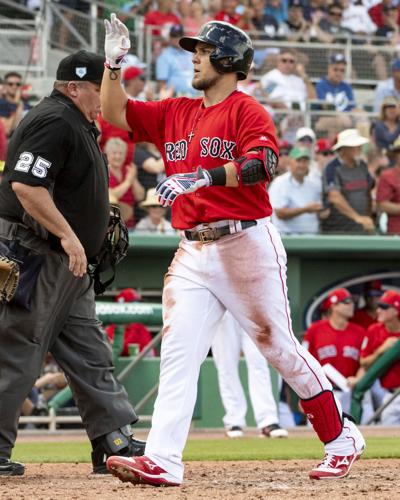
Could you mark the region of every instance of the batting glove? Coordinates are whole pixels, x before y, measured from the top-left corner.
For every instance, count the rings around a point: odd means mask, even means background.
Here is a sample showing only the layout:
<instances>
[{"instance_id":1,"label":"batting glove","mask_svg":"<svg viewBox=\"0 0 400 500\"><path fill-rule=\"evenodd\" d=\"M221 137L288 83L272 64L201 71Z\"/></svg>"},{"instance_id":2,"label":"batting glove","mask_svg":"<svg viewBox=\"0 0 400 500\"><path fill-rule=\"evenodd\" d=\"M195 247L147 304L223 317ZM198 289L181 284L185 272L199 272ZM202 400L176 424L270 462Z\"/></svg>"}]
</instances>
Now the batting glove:
<instances>
[{"instance_id":1,"label":"batting glove","mask_svg":"<svg viewBox=\"0 0 400 500\"><path fill-rule=\"evenodd\" d=\"M105 36L105 48L106 66L110 68L119 69L121 66L122 60L127 53L130 47L129 31L127 27L117 18L115 13L112 13L109 22L106 18L104 21L106 35Z\"/></svg>"},{"instance_id":2,"label":"batting glove","mask_svg":"<svg viewBox=\"0 0 400 500\"><path fill-rule=\"evenodd\" d=\"M196 191L201 188L210 186L212 182L210 174L205 170L199 167L195 173L175 174L168 177L157 185L156 192L158 195L160 204L164 207L171 206L179 195L191 193Z\"/></svg>"}]
</instances>

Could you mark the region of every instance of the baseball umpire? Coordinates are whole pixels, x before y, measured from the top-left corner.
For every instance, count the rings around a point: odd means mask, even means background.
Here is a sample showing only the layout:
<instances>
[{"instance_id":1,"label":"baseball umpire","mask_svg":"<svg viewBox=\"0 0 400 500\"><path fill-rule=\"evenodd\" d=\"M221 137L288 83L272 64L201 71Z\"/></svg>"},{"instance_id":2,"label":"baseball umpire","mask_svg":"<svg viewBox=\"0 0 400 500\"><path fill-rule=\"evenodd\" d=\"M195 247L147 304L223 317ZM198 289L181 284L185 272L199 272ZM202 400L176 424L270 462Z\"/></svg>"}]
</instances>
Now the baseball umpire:
<instances>
[{"instance_id":1,"label":"baseball umpire","mask_svg":"<svg viewBox=\"0 0 400 500\"><path fill-rule=\"evenodd\" d=\"M106 120L133 133L134 141L154 142L162 153L168 176L157 188L161 204L172 205L172 225L181 231L181 242L165 278L163 294L164 318L159 390L144 456L135 458L109 457L107 464L111 471L123 480L159 485L179 486L183 479L182 453L188 434L196 398L196 390L200 367L208 352L217 326L225 311L229 310L266 358L299 395L303 407L325 447L326 457L309 475L314 479L344 477L363 450L365 442L356 426L343 413L333 394L331 385L318 363L298 342L292 331L286 285L286 254L278 233L269 220L272 211L266 188L277 167L277 144L273 122L261 104L251 97L237 90L237 81L246 78L253 58L253 45L247 34L233 25L213 20L202 27L198 36L180 38L181 47L193 53L194 75L192 85L205 93L203 98L174 98L150 102L130 101L121 86L120 63L129 46L128 29L112 14L110 22L106 21L106 65L101 88L102 111Z\"/></svg>"},{"instance_id":2,"label":"baseball umpire","mask_svg":"<svg viewBox=\"0 0 400 500\"><path fill-rule=\"evenodd\" d=\"M133 439L130 426L138 419L128 400L126 392L113 376L111 349L96 317L93 283L87 272L87 263L94 260L103 246L110 219L110 209L108 201L108 168L97 143L98 131L93 123L100 110L100 88L105 59L93 53L80 51L63 59L59 65L53 92L28 113L15 132L10 143L3 181L0 187L0 253L19 264L19 284L14 297L6 297L0 305L0 475L23 475L25 466L10 460L17 433L17 427L22 403L39 375L45 355L49 351L66 374L93 448L92 459L94 473L106 473L105 456L117 454L135 455L143 454L144 443Z\"/></svg>"}]
</instances>

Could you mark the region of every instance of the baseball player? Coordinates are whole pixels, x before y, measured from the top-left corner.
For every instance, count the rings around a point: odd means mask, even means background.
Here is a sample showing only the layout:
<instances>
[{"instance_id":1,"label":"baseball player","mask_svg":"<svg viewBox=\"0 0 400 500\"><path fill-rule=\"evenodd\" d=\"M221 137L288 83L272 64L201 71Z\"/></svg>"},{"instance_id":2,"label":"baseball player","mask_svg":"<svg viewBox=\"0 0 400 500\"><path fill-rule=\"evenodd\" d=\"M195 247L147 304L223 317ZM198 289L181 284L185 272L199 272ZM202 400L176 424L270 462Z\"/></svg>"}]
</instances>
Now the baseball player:
<instances>
[{"instance_id":1,"label":"baseball player","mask_svg":"<svg viewBox=\"0 0 400 500\"><path fill-rule=\"evenodd\" d=\"M240 379L238 367L242 350L247 363L249 392L256 422L260 437L281 438L289 436L287 430L280 427L276 402L273 393L269 369L267 361L257 348L255 344L240 326L231 313L226 312L218 326L217 331L212 341L212 352L217 371L221 399L226 412L223 418L226 436L232 438L242 437L246 421L247 404Z\"/></svg>"},{"instance_id":2,"label":"baseball player","mask_svg":"<svg viewBox=\"0 0 400 500\"><path fill-rule=\"evenodd\" d=\"M326 458L309 474L314 479L344 477L364 447L364 439L354 424L343 413L319 364L298 342L292 330L286 284L286 254L278 233L269 220L271 209L265 185L273 177L278 161L274 125L269 115L255 99L236 90L237 81L246 78L254 53L251 40L243 31L227 23L214 21L205 24L196 37L180 38L181 47L193 53L194 75L192 87L205 93L202 98L173 98L150 102L141 102L128 99L121 86L120 63L129 48L128 29L113 14L106 23L106 62L101 91L102 110L107 121L132 132L134 140L156 143L163 157L168 177L157 186L160 202L165 206L172 205L172 226L181 231L181 242L165 278L163 294L164 324L161 351L160 384L144 459L110 457L107 463L110 470L124 481L180 486L183 479L182 453L188 434L195 401L200 366L209 351L214 333L225 311L229 310L271 364L297 393L319 437L325 444Z\"/></svg>"},{"instance_id":3,"label":"baseball player","mask_svg":"<svg viewBox=\"0 0 400 500\"><path fill-rule=\"evenodd\" d=\"M400 293L394 290L388 290L382 296L378 304L377 313L377 322L369 327L364 341L362 347L360 364L367 370L380 356L394 345L400 338ZM381 386L388 391L383 400L383 404L391 397L391 393L400 387L400 360L391 366L387 372L381 378ZM380 422L384 425L400 425L400 397L397 397L382 413Z\"/></svg>"},{"instance_id":4,"label":"baseball player","mask_svg":"<svg viewBox=\"0 0 400 500\"><path fill-rule=\"evenodd\" d=\"M305 333L303 344L309 351L322 365L330 365L346 379L348 390L336 386L334 393L339 400L344 411L350 411L351 399L351 393L349 389L353 387L364 371L359 365L361 347L366 331L358 325L349 321L352 317L354 312L354 301L348 290L344 288L339 288L330 292L328 296L322 305L322 309L327 312L327 318L323 319L312 324ZM363 405L363 421L368 421L373 412L370 394L368 392Z\"/></svg>"}]
</instances>

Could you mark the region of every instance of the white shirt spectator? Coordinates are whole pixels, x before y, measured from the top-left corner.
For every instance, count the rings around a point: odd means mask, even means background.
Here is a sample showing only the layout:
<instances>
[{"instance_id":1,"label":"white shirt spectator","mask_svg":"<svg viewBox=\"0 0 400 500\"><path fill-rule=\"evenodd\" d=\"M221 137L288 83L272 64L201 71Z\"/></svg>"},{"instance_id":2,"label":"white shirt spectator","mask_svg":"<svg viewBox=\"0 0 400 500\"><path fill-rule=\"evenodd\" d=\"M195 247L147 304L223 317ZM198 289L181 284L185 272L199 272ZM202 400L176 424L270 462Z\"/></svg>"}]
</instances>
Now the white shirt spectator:
<instances>
[{"instance_id":1,"label":"white shirt spectator","mask_svg":"<svg viewBox=\"0 0 400 500\"><path fill-rule=\"evenodd\" d=\"M276 178L271 184L269 190L269 195L271 204L274 210L281 208L300 208L311 203L321 202L322 193L322 185L315 175L307 175L301 184L294 178L291 172L288 172ZM294 217L290 219L279 219L273 211L272 218L272 222L281 234L316 234L319 230L319 221L316 213L305 213Z\"/></svg>"},{"instance_id":2,"label":"white shirt spectator","mask_svg":"<svg viewBox=\"0 0 400 500\"><path fill-rule=\"evenodd\" d=\"M350 5L343 11L341 26L348 29L355 34L360 34L364 33L369 34L373 34L377 29L377 27L370 17L368 13L367 8L363 5Z\"/></svg>"},{"instance_id":3,"label":"white shirt spectator","mask_svg":"<svg viewBox=\"0 0 400 500\"><path fill-rule=\"evenodd\" d=\"M268 101L284 102L289 109L293 102L299 103L302 108L307 100L307 89L303 80L298 76L294 74L283 74L279 69L273 69L264 75L261 79L261 85L268 95Z\"/></svg>"}]
</instances>

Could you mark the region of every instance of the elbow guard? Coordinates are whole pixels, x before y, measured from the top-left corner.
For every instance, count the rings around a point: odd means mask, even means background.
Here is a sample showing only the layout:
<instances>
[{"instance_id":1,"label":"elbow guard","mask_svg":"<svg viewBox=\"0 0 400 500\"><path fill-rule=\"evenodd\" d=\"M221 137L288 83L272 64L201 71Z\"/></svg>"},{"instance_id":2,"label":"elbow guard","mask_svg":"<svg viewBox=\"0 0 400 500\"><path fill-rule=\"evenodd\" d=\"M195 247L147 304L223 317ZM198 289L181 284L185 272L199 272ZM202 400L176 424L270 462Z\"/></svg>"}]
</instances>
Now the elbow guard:
<instances>
[{"instance_id":1,"label":"elbow guard","mask_svg":"<svg viewBox=\"0 0 400 500\"><path fill-rule=\"evenodd\" d=\"M278 163L278 157L272 149L268 148L262 148L258 150L252 150L248 152L243 156L234 161L236 167L239 184L248 185L253 185L263 181L269 182L273 179Z\"/></svg>"}]
</instances>

